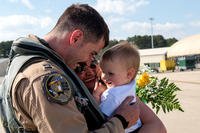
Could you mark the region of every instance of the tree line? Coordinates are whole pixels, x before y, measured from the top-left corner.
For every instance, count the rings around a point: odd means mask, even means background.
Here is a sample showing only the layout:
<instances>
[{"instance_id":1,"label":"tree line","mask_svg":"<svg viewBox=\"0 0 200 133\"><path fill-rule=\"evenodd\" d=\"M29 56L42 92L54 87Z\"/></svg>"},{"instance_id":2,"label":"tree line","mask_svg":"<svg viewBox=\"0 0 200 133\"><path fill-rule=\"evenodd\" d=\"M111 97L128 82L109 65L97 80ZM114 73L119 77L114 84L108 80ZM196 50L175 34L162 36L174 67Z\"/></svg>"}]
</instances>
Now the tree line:
<instances>
[{"instance_id":1,"label":"tree line","mask_svg":"<svg viewBox=\"0 0 200 133\"><path fill-rule=\"evenodd\" d=\"M9 54L11 47L11 46L13 42L14 41L3 41L1 42L0 43L0 58L7 58Z\"/></svg>"},{"instance_id":2,"label":"tree line","mask_svg":"<svg viewBox=\"0 0 200 133\"><path fill-rule=\"evenodd\" d=\"M151 36L146 35L142 36L140 35L136 35L132 37L128 37L125 41L131 42L130 43L135 45L140 49L145 49L152 48L151 40ZM154 35L153 38L154 48L169 47L174 44L174 43L178 41L176 38L170 38L166 39L161 35ZM111 47L112 46L113 46L125 40L118 40L114 39L109 41L109 45L100 52L102 52Z\"/></svg>"},{"instance_id":3,"label":"tree line","mask_svg":"<svg viewBox=\"0 0 200 133\"><path fill-rule=\"evenodd\" d=\"M136 45L138 45L136 46L140 49L147 49L152 47L151 40L151 36L147 35L142 36L140 35L136 35L132 37L129 37L125 40L132 43ZM174 44L174 43L178 41L176 38L170 38L166 39L161 35L155 35L154 37L153 35L153 40L154 48L167 47L169 47ZM112 45L112 46L120 42L121 41L123 40L117 41L119 40L113 39L115 40L110 40L110 44L108 45Z\"/></svg>"},{"instance_id":4,"label":"tree line","mask_svg":"<svg viewBox=\"0 0 200 133\"><path fill-rule=\"evenodd\" d=\"M140 35L136 35L132 37L129 37L125 40L132 43L136 45L140 49L144 49L151 48L151 36L147 35L142 36ZM169 47L173 44L178 41L176 38L170 38L166 39L161 35L154 35L153 38L154 48L165 47ZM0 42L0 58L7 58L9 56L9 52L11 48L11 46L13 42L14 41L4 41ZM118 43L123 40L112 39L114 40L110 40L109 43L108 47L106 47L106 49Z\"/></svg>"}]
</instances>

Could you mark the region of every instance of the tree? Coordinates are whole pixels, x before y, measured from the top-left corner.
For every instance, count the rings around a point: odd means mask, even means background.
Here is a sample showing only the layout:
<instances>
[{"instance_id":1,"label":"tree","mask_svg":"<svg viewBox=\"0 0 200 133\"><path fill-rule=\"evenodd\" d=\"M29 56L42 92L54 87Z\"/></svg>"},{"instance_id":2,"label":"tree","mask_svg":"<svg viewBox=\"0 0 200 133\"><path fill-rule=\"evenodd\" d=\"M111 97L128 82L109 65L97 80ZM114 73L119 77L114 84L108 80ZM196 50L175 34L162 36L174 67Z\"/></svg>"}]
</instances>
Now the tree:
<instances>
[{"instance_id":1,"label":"tree","mask_svg":"<svg viewBox=\"0 0 200 133\"><path fill-rule=\"evenodd\" d=\"M117 44L118 42L119 44L119 41L115 39L109 41L109 46L107 47L111 47Z\"/></svg>"},{"instance_id":2,"label":"tree","mask_svg":"<svg viewBox=\"0 0 200 133\"><path fill-rule=\"evenodd\" d=\"M169 38L167 39L166 40L168 48L169 47L178 41L176 38Z\"/></svg>"},{"instance_id":3,"label":"tree","mask_svg":"<svg viewBox=\"0 0 200 133\"><path fill-rule=\"evenodd\" d=\"M151 36L147 35L142 36L138 35L136 35L132 37L128 37L127 40L129 42L133 42L136 46L137 44L138 48L143 49L151 48L152 47L151 44ZM174 38L165 39L162 35L154 35L153 38L154 46L155 48L164 47L168 47L170 46L178 40Z\"/></svg>"},{"instance_id":4,"label":"tree","mask_svg":"<svg viewBox=\"0 0 200 133\"><path fill-rule=\"evenodd\" d=\"M127 40L129 42L133 42L136 46L137 44L138 48L143 49L147 48L151 48L151 37L146 35L144 36L136 35L133 37L128 37Z\"/></svg>"},{"instance_id":5,"label":"tree","mask_svg":"<svg viewBox=\"0 0 200 133\"><path fill-rule=\"evenodd\" d=\"M5 41L4 43L4 41L0 43L0 57L1 57L5 58L9 56L9 51L10 53L11 46L13 42L14 41Z\"/></svg>"},{"instance_id":6,"label":"tree","mask_svg":"<svg viewBox=\"0 0 200 133\"><path fill-rule=\"evenodd\" d=\"M166 47L167 46L167 42L166 41L162 35L158 35L154 36L154 46L157 48L162 47Z\"/></svg>"}]
</instances>

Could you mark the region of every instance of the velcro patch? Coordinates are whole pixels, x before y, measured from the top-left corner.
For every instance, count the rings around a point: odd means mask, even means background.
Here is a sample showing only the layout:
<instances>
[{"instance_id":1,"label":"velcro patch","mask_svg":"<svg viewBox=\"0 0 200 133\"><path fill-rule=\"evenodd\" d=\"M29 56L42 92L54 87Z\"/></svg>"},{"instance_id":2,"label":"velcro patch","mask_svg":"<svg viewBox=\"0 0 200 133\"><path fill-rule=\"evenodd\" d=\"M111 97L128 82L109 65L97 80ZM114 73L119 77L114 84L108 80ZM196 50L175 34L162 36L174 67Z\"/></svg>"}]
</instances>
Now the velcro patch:
<instances>
[{"instance_id":1,"label":"velcro patch","mask_svg":"<svg viewBox=\"0 0 200 133\"><path fill-rule=\"evenodd\" d=\"M63 75L58 73L52 73L50 74L45 76L44 79L43 84L44 82L43 87L44 93L49 101L51 102L55 102L61 104L66 104L70 99L71 101L72 95L72 90L70 85L66 77L66 76Z\"/></svg>"}]
</instances>

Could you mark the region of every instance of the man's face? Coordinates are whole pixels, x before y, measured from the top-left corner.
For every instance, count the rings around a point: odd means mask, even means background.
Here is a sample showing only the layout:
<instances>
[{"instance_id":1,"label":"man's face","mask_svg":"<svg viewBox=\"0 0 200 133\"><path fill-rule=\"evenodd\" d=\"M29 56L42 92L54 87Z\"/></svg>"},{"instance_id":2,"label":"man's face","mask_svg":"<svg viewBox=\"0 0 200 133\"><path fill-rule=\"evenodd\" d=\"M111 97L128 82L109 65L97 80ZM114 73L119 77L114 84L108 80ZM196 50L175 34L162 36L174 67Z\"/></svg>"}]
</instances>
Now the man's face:
<instances>
[{"instance_id":1,"label":"man's face","mask_svg":"<svg viewBox=\"0 0 200 133\"><path fill-rule=\"evenodd\" d=\"M86 43L84 43L72 49L74 50L72 51L70 59L68 59L67 64L73 69L75 69L78 65L79 67L79 64L84 62L85 63L89 66L94 59L95 55L104 47L105 43L104 39L103 38L101 39L95 43L90 42Z\"/></svg>"}]
</instances>

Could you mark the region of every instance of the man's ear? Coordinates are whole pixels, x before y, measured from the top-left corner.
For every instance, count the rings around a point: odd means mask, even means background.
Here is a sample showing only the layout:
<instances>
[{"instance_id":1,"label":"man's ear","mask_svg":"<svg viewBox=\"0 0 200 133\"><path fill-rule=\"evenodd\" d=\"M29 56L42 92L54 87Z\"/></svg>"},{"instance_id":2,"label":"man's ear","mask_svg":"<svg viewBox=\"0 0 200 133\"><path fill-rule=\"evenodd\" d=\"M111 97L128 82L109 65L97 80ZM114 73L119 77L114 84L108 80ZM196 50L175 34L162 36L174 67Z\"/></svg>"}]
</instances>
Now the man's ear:
<instances>
[{"instance_id":1,"label":"man's ear","mask_svg":"<svg viewBox=\"0 0 200 133\"><path fill-rule=\"evenodd\" d=\"M69 41L70 41L70 45L74 45L81 44L83 40L83 31L79 30L81 29L77 29L73 31L72 31Z\"/></svg>"}]
</instances>

